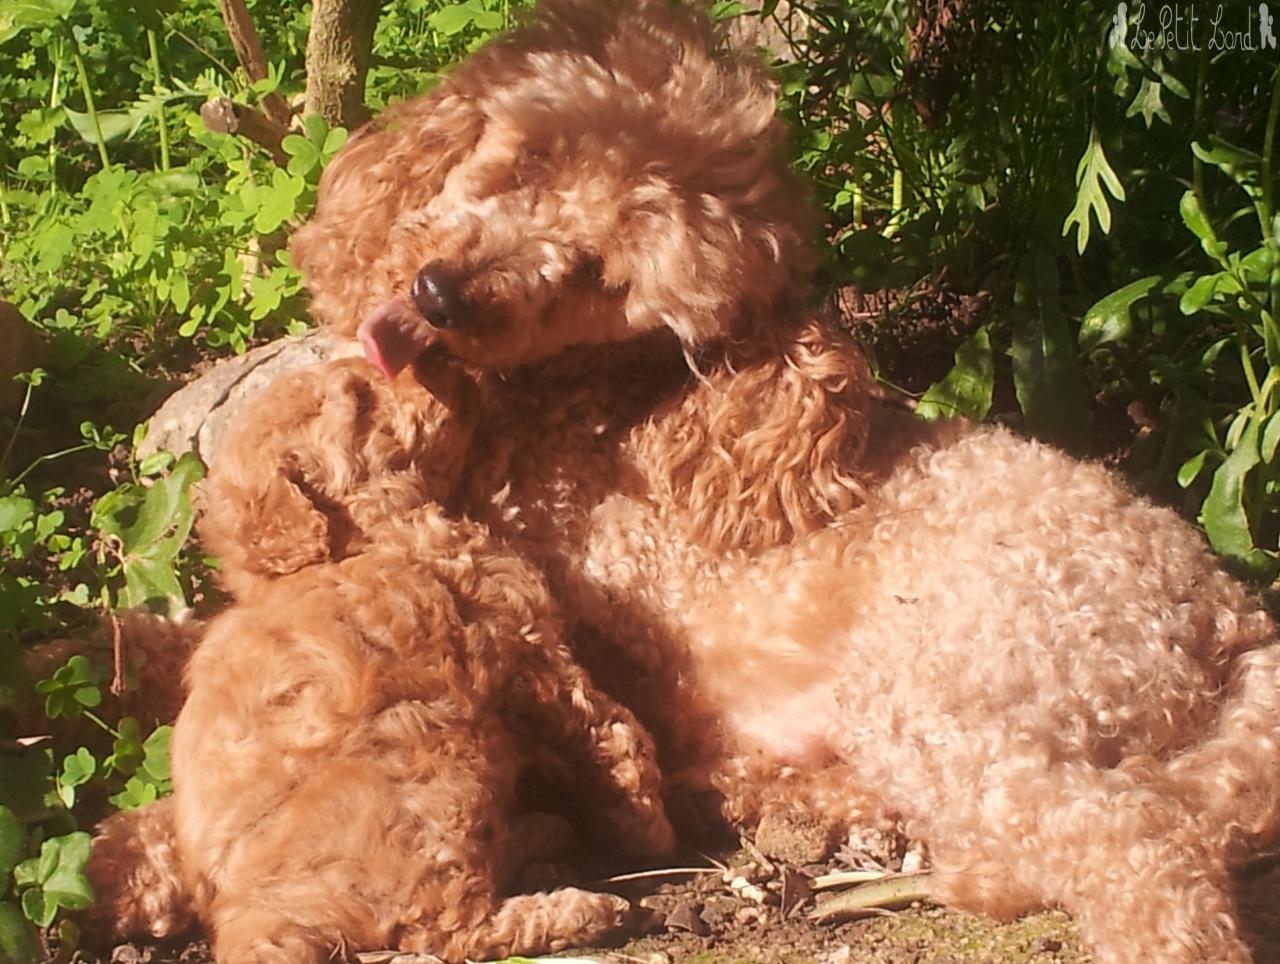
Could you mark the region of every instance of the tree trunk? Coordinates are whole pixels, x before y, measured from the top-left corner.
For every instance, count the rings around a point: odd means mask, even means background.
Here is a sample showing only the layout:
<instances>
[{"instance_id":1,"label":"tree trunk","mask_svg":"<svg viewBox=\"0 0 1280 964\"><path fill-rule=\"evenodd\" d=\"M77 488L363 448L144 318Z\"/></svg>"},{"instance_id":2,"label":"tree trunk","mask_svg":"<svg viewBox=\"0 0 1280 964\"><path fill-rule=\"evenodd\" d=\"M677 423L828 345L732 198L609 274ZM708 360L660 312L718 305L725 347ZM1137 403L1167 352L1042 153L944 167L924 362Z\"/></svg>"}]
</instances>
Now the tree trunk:
<instances>
[{"instance_id":1,"label":"tree trunk","mask_svg":"<svg viewBox=\"0 0 1280 964\"><path fill-rule=\"evenodd\" d=\"M383 0L314 0L312 18L306 54L307 85L305 99L305 112L320 114L330 126L341 126L350 130L367 120L369 115L364 103L364 87L370 59L374 32Z\"/></svg>"}]
</instances>

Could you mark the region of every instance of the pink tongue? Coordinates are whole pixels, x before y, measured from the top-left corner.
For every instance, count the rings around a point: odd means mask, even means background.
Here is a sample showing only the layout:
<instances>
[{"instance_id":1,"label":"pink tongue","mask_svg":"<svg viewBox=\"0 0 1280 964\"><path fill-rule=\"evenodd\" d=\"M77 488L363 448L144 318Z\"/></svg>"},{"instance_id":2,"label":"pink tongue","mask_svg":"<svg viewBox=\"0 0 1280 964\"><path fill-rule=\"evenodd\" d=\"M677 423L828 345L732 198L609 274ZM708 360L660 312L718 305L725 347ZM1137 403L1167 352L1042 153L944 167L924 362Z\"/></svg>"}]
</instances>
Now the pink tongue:
<instances>
[{"instance_id":1,"label":"pink tongue","mask_svg":"<svg viewBox=\"0 0 1280 964\"><path fill-rule=\"evenodd\" d=\"M363 346L367 359L384 373L391 380L405 367L415 360L433 341L433 329L401 300L397 299L382 305L363 321L357 331L357 336Z\"/></svg>"}]
</instances>

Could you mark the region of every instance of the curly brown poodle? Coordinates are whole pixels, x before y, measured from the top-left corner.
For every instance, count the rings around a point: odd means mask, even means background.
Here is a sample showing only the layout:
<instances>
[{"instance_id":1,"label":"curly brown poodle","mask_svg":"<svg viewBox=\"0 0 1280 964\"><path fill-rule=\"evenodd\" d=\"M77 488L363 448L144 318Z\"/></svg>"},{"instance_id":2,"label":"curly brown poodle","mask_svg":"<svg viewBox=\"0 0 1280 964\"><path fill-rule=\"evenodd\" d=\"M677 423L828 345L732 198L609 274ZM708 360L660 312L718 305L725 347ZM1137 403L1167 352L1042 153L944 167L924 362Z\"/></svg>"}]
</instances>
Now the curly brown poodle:
<instances>
[{"instance_id":1,"label":"curly brown poodle","mask_svg":"<svg viewBox=\"0 0 1280 964\"><path fill-rule=\"evenodd\" d=\"M1260 602L1222 570L1191 525L1138 497L1106 470L994 427L922 425L876 398L857 350L805 309L810 206L785 166L773 89L755 56L722 48L701 15L663 0L548 0L521 28L481 50L424 98L394 107L350 141L324 174L316 217L294 242L319 318L356 337L388 375L439 345L489 374L459 504L546 571L585 663L653 729L671 782L715 781L736 818L749 822L770 806L809 806L837 821L897 819L931 846L938 899L1002 916L1053 903L1074 913L1099 961L1248 962L1227 868L1274 833L1280 801L1280 647Z\"/></svg>"},{"instance_id":2,"label":"curly brown poodle","mask_svg":"<svg viewBox=\"0 0 1280 964\"><path fill-rule=\"evenodd\" d=\"M672 843L650 739L629 712L599 691L563 645L560 620L540 573L504 548L479 524L449 518L441 506L455 484L475 414L462 378L407 372L392 384L363 361L343 361L293 374L272 388L272 401L240 420L211 475L202 536L218 552L236 602L210 623L187 668L188 696L173 731L173 802L117 818L98 834L91 875L104 889L93 917L114 916L117 928L172 933L194 912L212 932L216 960L227 963L325 961L339 948L364 950L394 947L454 961L532 953L597 941L624 924L629 906L618 897L574 889L504 897L530 846L520 835L516 780L526 768L549 768L591 788L596 829L639 854L663 853Z\"/></svg>"}]
</instances>

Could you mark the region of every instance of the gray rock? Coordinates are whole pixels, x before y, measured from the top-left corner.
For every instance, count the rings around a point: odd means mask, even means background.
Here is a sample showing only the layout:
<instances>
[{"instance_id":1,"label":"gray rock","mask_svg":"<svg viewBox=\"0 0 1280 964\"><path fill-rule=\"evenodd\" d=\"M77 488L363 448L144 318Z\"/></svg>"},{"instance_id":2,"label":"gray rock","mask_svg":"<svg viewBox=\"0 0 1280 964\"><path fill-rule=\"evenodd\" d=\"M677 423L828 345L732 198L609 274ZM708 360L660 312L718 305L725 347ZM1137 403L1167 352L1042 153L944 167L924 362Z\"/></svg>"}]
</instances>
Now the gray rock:
<instances>
[{"instance_id":1,"label":"gray rock","mask_svg":"<svg viewBox=\"0 0 1280 964\"><path fill-rule=\"evenodd\" d=\"M150 420L146 437L137 449L140 460L158 451L168 451L176 455L193 452L207 465L212 464L229 423L266 387L286 373L333 359L361 354L359 345L352 340L336 336L327 329L312 329L299 336L290 336L253 349L241 356L221 361L170 396Z\"/></svg>"}]
</instances>

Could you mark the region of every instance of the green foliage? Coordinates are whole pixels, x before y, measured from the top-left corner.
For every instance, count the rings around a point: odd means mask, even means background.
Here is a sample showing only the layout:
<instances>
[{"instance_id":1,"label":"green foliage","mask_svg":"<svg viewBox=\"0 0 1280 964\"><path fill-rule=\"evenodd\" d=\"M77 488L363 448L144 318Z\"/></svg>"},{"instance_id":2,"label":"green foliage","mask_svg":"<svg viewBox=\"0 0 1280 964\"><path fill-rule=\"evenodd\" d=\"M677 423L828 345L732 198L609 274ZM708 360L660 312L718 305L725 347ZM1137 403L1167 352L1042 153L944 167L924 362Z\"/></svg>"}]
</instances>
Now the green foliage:
<instances>
[{"instance_id":1,"label":"green foliage","mask_svg":"<svg viewBox=\"0 0 1280 964\"><path fill-rule=\"evenodd\" d=\"M986 417L991 408L994 382L994 367L989 332L984 325L965 341L955 353L955 364L945 378L931 386L921 397L917 406L917 415L927 420L958 417L980 420Z\"/></svg>"},{"instance_id":2,"label":"green foliage","mask_svg":"<svg viewBox=\"0 0 1280 964\"><path fill-rule=\"evenodd\" d=\"M0 628L0 668L9 668L0 677L12 685L0 689L0 710L28 703L27 692L39 697L48 721L79 721L78 732L95 729L109 737L109 751L81 745L61 755L52 744L40 743L19 753L0 755L0 858L7 858L16 845L12 825L30 825L23 839L39 844L43 827L55 832L44 840L39 857L11 868L22 897L19 904L0 902L0 951L15 961L32 961L29 924L48 927L60 911L83 907L88 899L82 858L87 859L87 834L65 834L87 790L99 801L105 795L115 807L131 809L169 792L168 744L170 728L164 725L145 735L138 721L126 716L112 724L97 714L105 702L105 670L78 652L28 691L23 689L22 635L73 621L61 612L150 605L176 612L189 603L190 565L181 554L193 520L189 489L204 471L198 460L189 455L179 459L152 459L149 468L164 475L139 476L105 492L92 506L88 531L72 534L59 530L67 521L61 511L41 512L38 503L18 489L0 500L0 590L17 603ZM70 569L86 561L98 563L84 568L95 589L82 582L56 592L20 572L23 563L38 561ZM0 872L0 899L8 886L9 871Z\"/></svg>"},{"instance_id":3,"label":"green foliage","mask_svg":"<svg viewBox=\"0 0 1280 964\"><path fill-rule=\"evenodd\" d=\"M148 731L134 718L115 719L114 688L131 683L79 653L38 681L28 677L27 653L49 637L86 635L97 619L136 605L172 615L190 606L199 591L200 560L185 548L194 518L188 492L204 471L194 456L155 455L138 464L129 454L131 437L105 424L134 424L147 410L158 379L212 355L236 351L306 323L300 275L287 255L288 234L311 212L321 171L347 137L315 115L296 118L276 158L253 141L208 131L198 111L212 97L255 108L271 92L296 103L305 85L306 7L249 0L249 9L264 44L269 76L253 84L242 74L215 4L179 4L171 0L0 0L0 291L40 333L49 347L40 368L24 375L25 396L17 413L0 410L0 736L21 749L0 754L0 964L38 959L34 926L47 927L89 899L82 868L88 840L80 830L109 806L135 808L169 792L168 726ZM366 96L372 108L427 89L447 66L511 21L509 0L401 0L382 11ZM44 724L16 731L13 722L42 713Z\"/></svg>"},{"instance_id":4,"label":"green foliage","mask_svg":"<svg viewBox=\"0 0 1280 964\"><path fill-rule=\"evenodd\" d=\"M45 713L51 719L76 719L87 709L95 708L102 703L101 676L84 655L74 655L48 679L37 684L36 691L45 697Z\"/></svg>"},{"instance_id":5,"label":"green foliage","mask_svg":"<svg viewBox=\"0 0 1280 964\"><path fill-rule=\"evenodd\" d=\"M1280 568L1276 544L1280 486L1276 454L1280 438L1280 336L1275 325L1280 293L1274 195L1276 173L1271 160L1280 103L1280 74L1244 52L1201 52L1194 62L1179 62L1164 54L1148 63L1127 55L1118 61L1114 93L1122 95L1134 87L1128 73L1141 74L1141 88L1125 115L1169 120L1168 112L1134 110L1138 100L1167 92L1192 104L1184 132L1172 132L1174 165L1183 175L1169 184L1151 168L1138 167L1131 179L1160 205L1140 212L1150 235L1171 237L1175 243L1155 252L1135 245L1114 252L1124 275L1137 276L1097 300L1084 314L1078 342L1121 391L1145 390L1172 416L1154 433L1159 444L1157 470L1197 495L1200 520L1214 548L1258 579L1273 579ZM1249 105L1245 124L1225 112L1222 105Z\"/></svg>"},{"instance_id":6,"label":"green foliage","mask_svg":"<svg viewBox=\"0 0 1280 964\"><path fill-rule=\"evenodd\" d=\"M798 164L814 177L833 243L825 271L832 285L883 293L891 308L878 324L892 328L929 291L985 292L993 308L978 333L962 332L954 367L921 396L923 416L985 415L995 398L1015 398L1024 428L1083 452L1094 444L1091 407L1161 413L1156 424L1133 442L1130 467L1153 489L1187 488L1213 546L1261 579L1280 572L1280 476L1274 461L1280 442L1277 393L1280 335L1275 325L1280 277L1272 158L1277 100L1274 62L1258 51L1215 49L1202 34L1195 46L1111 44L1114 2L1061 5L974 0L948 5L949 19L916 3L869 0L800 0L799 15L778 21L797 58L779 67L786 107L795 124ZM1114 425L1101 432L1114 444Z\"/></svg>"},{"instance_id":7,"label":"green foliage","mask_svg":"<svg viewBox=\"0 0 1280 964\"><path fill-rule=\"evenodd\" d=\"M39 855L19 863L13 870L13 878L18 890L23 911L30 921L40 926L49 926L60 908L75 910L85 907L92 901L93 895L84 873L90 855L90 835L83 832L76 832L46 840L42 843Z\"/></svg>"},{"instance_id":8,"label":"green foliage","mask_svg":"<svg viewBox=\"0 0 1280 964\"><path fill-rule=\"evenodd\" d=\"M1125 193L1122 185L1107 159L1096 128L1091 131L1089 143L1079 163L1075 177L1077 193L1075 205L1067 216L1063 224L1063 234L1068 235L1073 227L1077 230L1077 254L1083 254L1089 243L1091 216L1096 219L1102 234L1109 234L1111 227L1111 212L1106 193L1121 202L1125 200Z\"/></svg>"},{"instance_id":9,"label":"green foliage","mask_svg":"<svg viewBox=\"0 0 1280 964\"><path fill-rule=\"evenodd\" d=\"M172 616L186 608L187 598L182 586L179 558L192 528L194 516L187 494L189 487L203 476L203 465L195 455L188 453L178 460L168 475L146 487L135 483L126 483L105 494L94 506L91 522L101 535L101 554L115 562L106 575L123 577L124 585L116 592L115 607L130 608L154 603L164 606Z\"/></svg>"},{"instance_id":10,"label":"green foliage","mask_svg":"<svg viewBox=\"0 0 1280 964\"><path fill-rule=\"evenodd\" d=\"M203 344L242 351L253 338L301 324L300 279L274 233L302 219L310 207L321 166L346 136L310 118L304 134L291 135L283 149L291 156L287 171L277 167L264 151L240 139L206 131L197 110L205 98L221 95L243 102L256 100L282 83L288 65L278 65L271 81L249 86L233 71L208 68L228 62L229 46L211 52L190 38L224 36L215 9L182 9L143 25L107 0L9 1L15 12L0 20L0 37L27 44L13 71L0 79L0 92L11 95L13 108L0 113L0 132L9 146L0 150L6 173L0 200L0 221L7 227L0 287L18 293L17 305L28 317L41 318L65 309L75 320L70 330L96 346L144 338L151 352L162 355L177 338L199 338ZM99 83L117 83L126 64L125 86L96 89ZM73 108L74 78L79 79L80 104ZM166 63L182 73L170 79L163 73Z\"/></svg>"},{"instance_id":11,"label":"green foliage","mask_svg":"<svg viewBox=\"0 0 1280 964\"><path fill-rule=\"evenodd\" d=\"M374 53L366 90L366 102L375 113L393 101L428 91L446 68L477 47L493 34L509 26L520 7L528 6L529 0L464 0L458 3L439 0L399 0L384 8L375 34Z\"/></svg>"}]
</instances>

